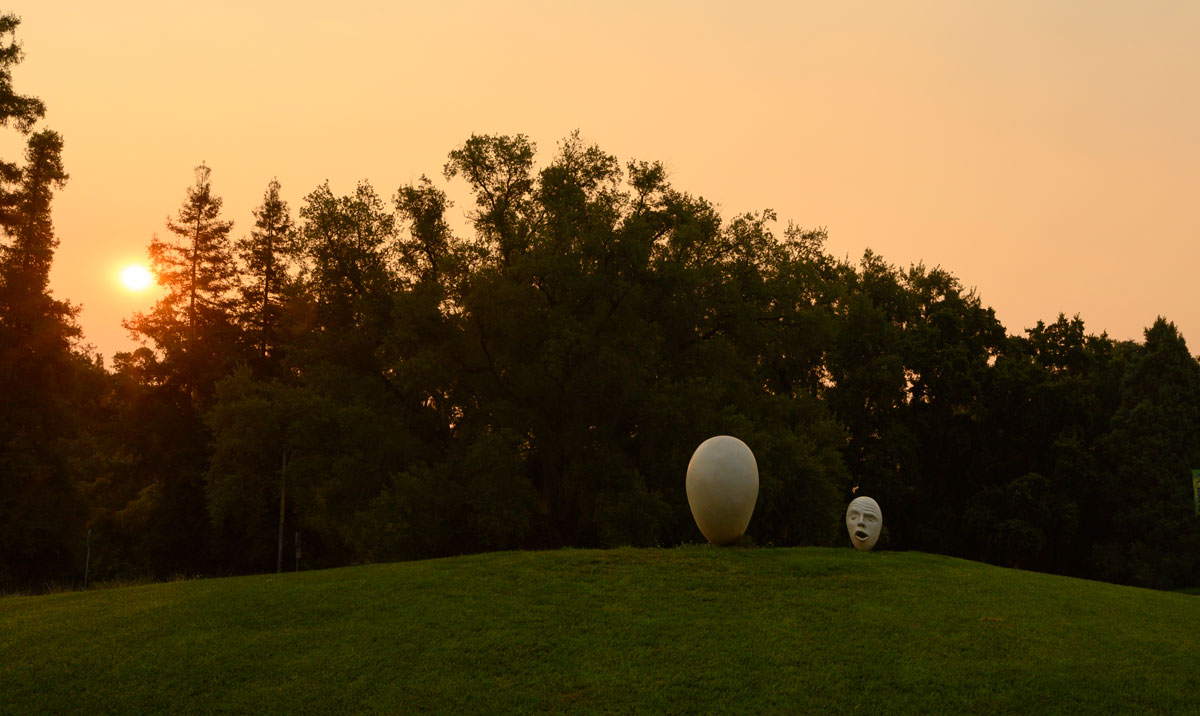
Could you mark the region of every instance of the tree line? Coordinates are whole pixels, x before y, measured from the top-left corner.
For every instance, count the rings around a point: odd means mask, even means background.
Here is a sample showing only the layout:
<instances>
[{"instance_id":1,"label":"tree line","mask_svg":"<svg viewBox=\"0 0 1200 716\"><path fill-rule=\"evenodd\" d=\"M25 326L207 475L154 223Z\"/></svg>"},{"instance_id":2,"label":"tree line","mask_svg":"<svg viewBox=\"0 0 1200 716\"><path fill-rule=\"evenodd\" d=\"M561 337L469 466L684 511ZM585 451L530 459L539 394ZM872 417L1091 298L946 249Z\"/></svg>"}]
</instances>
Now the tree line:
<instances>
[{"instance_id":1,"label":"tree line","mask_svg":"<svg viewBox=\"0 0 1200 716\"><path fill-rule=\"evenodd\" d=\"M74 305L51 297L47 275L56 245L50 210L53 191L65 181L58 134L33 129L45 111L39 101L11 92L11 66L21 57L15 40L0 50L0 120L28 137L25 162L0 165L0 589L80 580L89 528L92 578L243 573L276 569L281 535L302 535L304 567L560 546L670 545L699 540L685 497L683 474L692 450L713 434L734 434L753 448L762 485L747 537L757 545L843 545L842 511L854 493L875 496L885 513L884 548L924 550L1025 568L1163 588L1200 583L1200 521L1192 507L1190 468L1200 466L1200 367L1174 325L1160 317L1137 343L1088 333L1081 319L1064 316L1011 336L976 293L942 268L894 266L870 251L854 262L829 255L825 230L778 226L771 210L724 217L712 203L673 186L661 163L619 160L572 134L539 169L534 145L524 136L474 135L449 153L441 179L466 184L472 198L468 236L451 230L447 191L425 176L384 197L365 180L347 195L321 184L292 209L275 180L267 184L248 231L237 237L206 165L199 166L178 210L147 248L165 297L125 323L143 347L113 356L111 368L83 345ZM11 38L17 20L4 15L0 35Z\"/></svg>"}]
</instances>

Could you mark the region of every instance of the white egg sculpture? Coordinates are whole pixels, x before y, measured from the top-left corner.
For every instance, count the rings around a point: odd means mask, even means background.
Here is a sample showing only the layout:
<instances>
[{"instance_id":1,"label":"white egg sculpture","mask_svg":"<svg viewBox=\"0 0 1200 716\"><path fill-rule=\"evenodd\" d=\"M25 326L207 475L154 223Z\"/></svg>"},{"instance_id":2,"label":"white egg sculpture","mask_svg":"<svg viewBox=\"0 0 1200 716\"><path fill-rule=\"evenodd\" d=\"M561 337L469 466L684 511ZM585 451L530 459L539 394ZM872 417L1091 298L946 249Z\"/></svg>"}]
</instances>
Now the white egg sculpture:
<instances>
[{"instance_id":1,"label":"white egg sculpture","mask_svg":"<svg viewBox=\"0 0 1200 716\"><path fill-rule=\"evenodd\" d=\"M702 534L714 545L729 545L737 542L748 526L757 500L759 481L757 465L753 454L747 445L737 438L723 435L705 440L694 452L687 469L686 491L692 514Z\"/></svg>"}]
</instances>

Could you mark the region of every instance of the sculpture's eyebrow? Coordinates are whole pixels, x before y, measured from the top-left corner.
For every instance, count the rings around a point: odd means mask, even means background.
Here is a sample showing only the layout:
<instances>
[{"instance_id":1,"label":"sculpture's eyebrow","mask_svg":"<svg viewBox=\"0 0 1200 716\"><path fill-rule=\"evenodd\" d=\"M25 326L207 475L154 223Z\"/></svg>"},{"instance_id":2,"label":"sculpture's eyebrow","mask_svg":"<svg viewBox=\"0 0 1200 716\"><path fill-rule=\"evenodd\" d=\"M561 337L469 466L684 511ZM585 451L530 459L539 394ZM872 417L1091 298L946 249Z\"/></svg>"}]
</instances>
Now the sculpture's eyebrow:
<instances>
[{"instance_id":1,"label":"sculpture's eyebrow","mask_svg":"<svg viewBox=\"0 0 1200 716\"><path fill-rule=\"evenodd\" d=\"M880 512L875 506L868 503L863 503L858 505L858 507L852 507L852 510L859 512L863 512L867 515L873 515L877 517L880 516Z\"/></svg>"}]
</instances>

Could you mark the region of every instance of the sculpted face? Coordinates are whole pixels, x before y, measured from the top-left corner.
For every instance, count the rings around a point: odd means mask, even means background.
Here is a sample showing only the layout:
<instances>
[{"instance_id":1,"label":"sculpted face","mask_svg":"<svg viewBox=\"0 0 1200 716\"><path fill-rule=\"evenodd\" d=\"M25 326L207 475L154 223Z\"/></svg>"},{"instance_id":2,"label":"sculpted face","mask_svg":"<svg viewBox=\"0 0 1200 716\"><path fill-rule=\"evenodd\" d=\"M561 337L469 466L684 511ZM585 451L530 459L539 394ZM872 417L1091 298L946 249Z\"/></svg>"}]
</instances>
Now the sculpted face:
<instances>
[{"instance_id":1,"label":"sculpted face","mask_svg":"<svg viewBox=\"0 0 1200 716\"><path fill-rule=\"evenodd\" d=\"M846 524L853 545L857 550L864 551L872 549L879 537L882 526L882 515L879 506L873 498L862 496L854 499L849 505L846 515Z\"/></svg>"}]
</instances>

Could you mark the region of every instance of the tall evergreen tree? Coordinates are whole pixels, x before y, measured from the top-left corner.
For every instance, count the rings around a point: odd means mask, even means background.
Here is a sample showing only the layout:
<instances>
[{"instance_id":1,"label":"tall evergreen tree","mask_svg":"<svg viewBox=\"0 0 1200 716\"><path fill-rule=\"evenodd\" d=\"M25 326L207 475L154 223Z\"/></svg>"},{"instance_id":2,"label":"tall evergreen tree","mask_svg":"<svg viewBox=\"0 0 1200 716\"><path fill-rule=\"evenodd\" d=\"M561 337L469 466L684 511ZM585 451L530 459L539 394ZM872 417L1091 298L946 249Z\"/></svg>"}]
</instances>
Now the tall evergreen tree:
<instances>
[{"instance_id":1,"label":"tall evergreen tree","mask_svg":"<svg viewBox=\"0 0 1200 716\"><path fill-rule=\"evenodd\" d=\"M80 333L75 320L77 308L52 296L49 287L49 274L57 242L51 216L53 194L67 179L61 159L62 139L55 131L32 129L44 112L44 105L35 98L14 94L10 68L22 59L20 47L15 40L16 16L4 15L0 17L0 37L9 40L0 47L0 126L14 125L27 140L24 164L0 160L0 353L0 588L7 580L60 577L71 565L73 534L81 534L85 513L71 470L68 443L78 432L77 382L83 371L95 368L75 348Z\"/></svg>"},{"instance_id":2,"label":"tall evergreen tree","mask_svg":"<svg viewBox=\"0 0 1200 716\"><path fill-rule=\"evenodd\" d=\"M34 126L45 114L45 105L36 97L17 94L13 89L12 68L24 58L21 46L16 40L16 30L21 20L10 12L0 16L0 127L14 127L22 134L28 136ZM17 222L17 205L20 201L20 191L17 187L21 182L23 171L19 163L0 159L0 225L10 226Z\"/></svg>"},{"instance_id":3,"label":"tall evergreen tree","mask_svg":"<svg viewBox=\"0 0 1200 716\"><path fill-rule=\"evenodd\" d=\"M236 269L229 237L233 222L220 218L222 199L212 193L210 168L203 164L195 168L195 180L175 218L168 218L167 227L175 237L173 241L163 241L155 234L148 249L157 280L169 291L148 314L137 314L125 324L128 329L153 341L178 380L196 397L210 394L213 385L239 357L231 291L234 287Z\"/></svg>"},{"instance_id":4,"label":"tall evergreen tree","mask_svg":"<svg viewBox=\"0 0 1200 716\"><path fill-rule=\"evenodd\" d=\"M203 164L195 168L195 179L175 217L166 219L171 241L154 236L149 247L153 270L167 293L148 314L136 314L124 323L130 331L153 343L158 353L117 354L114 359L132 401L121 414L128 453L123 480L139 484L136 499L128 505L143 517L122 526L128 544L146 544L151 553L146 563L158 574L202 570L208 565L210 526L204 503L204 475L209 455L209 436L200 414L213 401L216 382L245 357L244 344L234 311L236 267L229 238L232 222L221 218L222 200L211 191L211 170Z\"/></svg>"},{"instance_id":5,"label":"tall evergreen tree","mask_svg":"<svg viewBox=\"0 0 1200 716\"><path fill-rule=\"evenodd\" d=\"M254 210L255 224L249 235L235 242L235 250L243 268L239 278L240 303L237 310L257 354L263 361L274 356L279 346L278 331L283 309L283 294L289 282L289 267L296 262L296 231L287 204L280 196L280 182L272 179L264 195L262 204Z\"/></svg>"}]
</instances>

